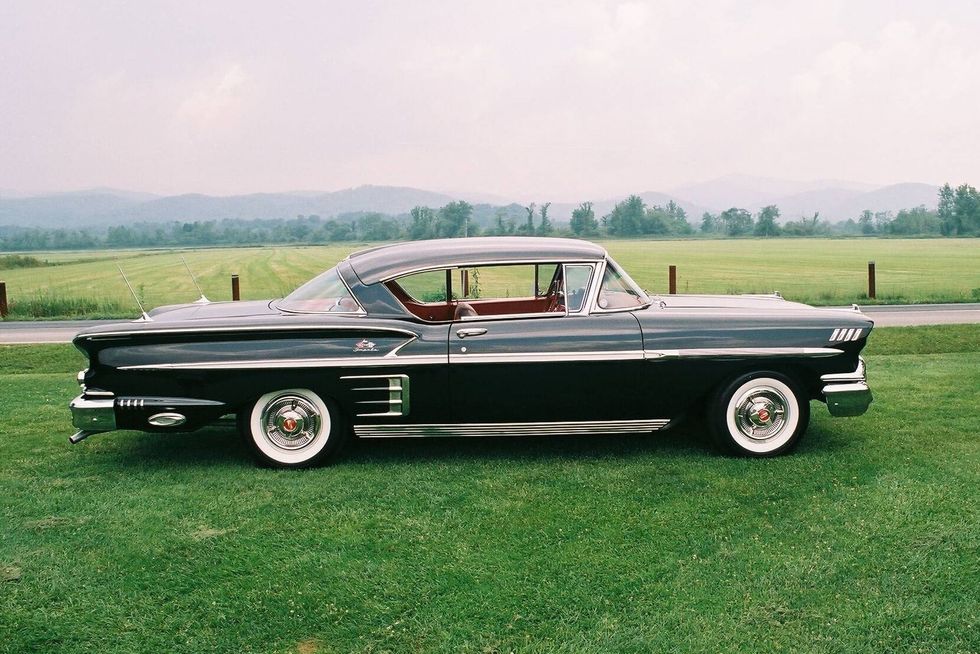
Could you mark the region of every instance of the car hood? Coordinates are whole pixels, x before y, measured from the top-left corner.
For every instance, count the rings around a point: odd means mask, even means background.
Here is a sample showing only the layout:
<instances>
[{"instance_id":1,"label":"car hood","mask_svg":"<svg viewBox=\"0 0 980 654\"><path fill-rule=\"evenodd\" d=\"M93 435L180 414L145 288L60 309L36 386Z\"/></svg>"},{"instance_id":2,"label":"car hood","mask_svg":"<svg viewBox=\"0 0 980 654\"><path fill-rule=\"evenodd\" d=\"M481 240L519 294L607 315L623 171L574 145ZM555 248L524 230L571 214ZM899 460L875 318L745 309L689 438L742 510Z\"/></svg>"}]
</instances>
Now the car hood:
<instances>
[{"instance_id":1,"label":"car hood","mask_svg":"<svg viewBox=\"0 0 980 654\"><path fill-rule=\"evenodd\" d=\"M809 322L816 320L845 321L845 324L858 323L872 324L874 323L855 306L851 308L832 307L820 308L801 303L788 301L777 295L665 295L653 297L654 302L647 312L675 312L694 313L706 316L710 315L747 318L753 317L760 318L800 319Z\"/></svg>"}]
</instances>

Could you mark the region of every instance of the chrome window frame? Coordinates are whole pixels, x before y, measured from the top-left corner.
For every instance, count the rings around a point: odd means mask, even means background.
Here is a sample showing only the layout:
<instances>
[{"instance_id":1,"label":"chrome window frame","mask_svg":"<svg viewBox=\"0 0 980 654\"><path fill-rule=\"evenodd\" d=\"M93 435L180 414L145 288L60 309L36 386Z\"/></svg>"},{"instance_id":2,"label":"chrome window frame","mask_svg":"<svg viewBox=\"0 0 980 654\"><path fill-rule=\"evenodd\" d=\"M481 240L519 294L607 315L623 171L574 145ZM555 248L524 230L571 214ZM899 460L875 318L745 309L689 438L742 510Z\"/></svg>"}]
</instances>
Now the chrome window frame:
<instances>
[{"instance_id":1,"label":"chrome window frame","mask_svg":"<svg viewBox=\"0 0 980 654\"><path fill-rule=\"evenodd\" d=\"M566 315L575 316L589 315L590 300L593 288L599 283L596 275L597 271L600 267L600 262L567 262L562 264L562 280L564 288L563 291L565 298ZM567 297L567 266L589 266L591 270L586 292L580 308L573 312L568 310Z\"/></svg>"}]
</instances>

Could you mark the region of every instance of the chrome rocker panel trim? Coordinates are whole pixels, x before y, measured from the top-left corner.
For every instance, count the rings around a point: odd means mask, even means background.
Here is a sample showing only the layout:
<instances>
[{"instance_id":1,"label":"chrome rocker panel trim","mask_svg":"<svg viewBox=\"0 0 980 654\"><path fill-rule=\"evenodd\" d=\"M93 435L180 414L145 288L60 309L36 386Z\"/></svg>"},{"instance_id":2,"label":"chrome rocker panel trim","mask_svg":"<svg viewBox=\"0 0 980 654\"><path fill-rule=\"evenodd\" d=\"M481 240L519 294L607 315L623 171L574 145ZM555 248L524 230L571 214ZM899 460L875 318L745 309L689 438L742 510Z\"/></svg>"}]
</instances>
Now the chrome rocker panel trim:
<instances>
[{"instance_id":1,"label":"chrome rocker panel trim","mask_svg":"<svg viewBox=\"0 0 980 654\"><path fill-rule=\"evenodd\" d=\"M821 376L821 381L826 383L822 390L829 412L836 417L852 417L864 414L873 400L872 394L866 380L866 370L863 358L859 358L858 366L855 371L850 373L835 373Z\"/></svg>"},{"instance_id":2,"label":"chrome rocker panel trim","mask_svg":"<svg viewBox=\"0 0 980 654\"><path fill-rule=\"evenodd\" d=\"M360 438L383 438L508 436L580 435L645 433L665 428L670 423L669 419L649 419L643 420L559 422L487 423L453 424L362 425L354 425L354 432Z\"/></svg>"}]
</instances>

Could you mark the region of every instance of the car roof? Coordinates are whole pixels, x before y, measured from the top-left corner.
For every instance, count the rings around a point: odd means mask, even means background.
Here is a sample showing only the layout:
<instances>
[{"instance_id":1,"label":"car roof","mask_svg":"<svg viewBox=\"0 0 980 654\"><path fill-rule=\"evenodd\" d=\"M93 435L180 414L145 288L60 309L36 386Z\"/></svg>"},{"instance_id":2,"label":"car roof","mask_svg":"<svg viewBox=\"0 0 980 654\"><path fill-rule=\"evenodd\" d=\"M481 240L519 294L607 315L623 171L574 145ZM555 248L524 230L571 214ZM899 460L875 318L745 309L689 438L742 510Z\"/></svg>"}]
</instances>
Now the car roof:
<instances>
[{"instance_id":1,"label":"car roof","mask_svg":"<svg viewBox=\"0 0 980 654\"><path fill-rule=\"evenodd\" d=\"M348 259L352 268L363 284L372 284L391 279L411 272L431 269L497 263L580 261L591 261L604 259L607 253L603 247L587 241L565 238L533 237L472 237L468 238L440 239L405 242L382 246L353 253Z\"/></svg>"}]
</instances>

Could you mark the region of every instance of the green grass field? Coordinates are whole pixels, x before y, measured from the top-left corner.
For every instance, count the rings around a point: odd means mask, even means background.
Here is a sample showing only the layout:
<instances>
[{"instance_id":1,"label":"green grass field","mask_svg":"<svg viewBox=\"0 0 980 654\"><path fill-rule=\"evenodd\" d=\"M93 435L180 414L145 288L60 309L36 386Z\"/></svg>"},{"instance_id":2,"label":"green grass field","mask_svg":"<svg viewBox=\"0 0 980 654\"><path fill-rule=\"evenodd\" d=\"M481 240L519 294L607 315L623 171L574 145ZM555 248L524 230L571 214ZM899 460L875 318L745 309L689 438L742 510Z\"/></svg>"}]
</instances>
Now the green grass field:
<instances>
[{"instance_id":1,"label":"green grass field","mask_svg":"<svg viewBox=\"0 0 980 654\"><path fill-rule=\"evenodd\" d=\"M67 402L77 391L73 374L84 362L69 346L6 346L0 354L0 652L576 652L975 652L980 650L980 326L876 329L866 355L876 400L867 416L834 420L816 403L810 431L795 454L769 461L720 457L695 430L644 436L357 442L330 468L285 472L255 468L231 429L213 428L192 435L164 436L119 431L70 447Z\"/></svg>"},{"instance_id":2,"label":"green grass field","mask_svg":"<svg viewBox=\"0 0 980 654\"><path fill-rule=\"evenodd\" d=\"M610 241L603 244L643 287L657 293L666 292L668 264L678 265L678 291L684 293L752 293L778 291L790 299L825 305L867 302L867 261L876 260L879 302L901 303L977 301L980 297L980 239L791 239L747 240ZM149 307L197 300L196 291L179 258L182 253L212 300L230 299L230 274L240 274L243 300L279 297L366 244L344 244L334 246L275 248L238 248L177 251L112 251L43 253L32 255L56 265L34 268L0 269L0 280L6 280L13 318L56 317L134 317L135 306L116 267L121 266Z\"/></svg>"}]
</instances>

